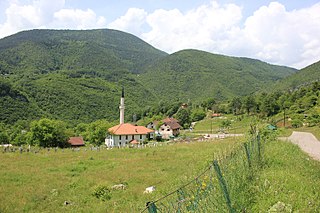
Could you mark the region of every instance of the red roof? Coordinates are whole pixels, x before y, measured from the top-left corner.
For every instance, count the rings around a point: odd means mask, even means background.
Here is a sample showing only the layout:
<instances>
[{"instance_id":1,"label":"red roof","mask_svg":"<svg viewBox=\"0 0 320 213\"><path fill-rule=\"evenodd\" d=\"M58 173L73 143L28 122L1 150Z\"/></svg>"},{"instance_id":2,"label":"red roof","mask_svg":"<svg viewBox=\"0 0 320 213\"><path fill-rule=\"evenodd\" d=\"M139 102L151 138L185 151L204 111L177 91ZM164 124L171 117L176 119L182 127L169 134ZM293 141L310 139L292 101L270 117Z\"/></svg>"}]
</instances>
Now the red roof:
<instances>
[{"instance_id":1,"label":"red roof","mask_svg":"<svg viewBox=\"0 0 320 213\"><path fill-rule=\"evenodd\" d=\"M134 139L135 140L131 140L130 143L133 144L139 144L139 142L138 141Z\"/></svg>"},{"instance_id":2,"label":"red roof","mask_svg":"<svg viewBox=\"0 0 320 213\"><path fill-rule=\"evenodd\" d=\"M143 126L136 126L129 123L124 123L112 127L108 129L109 132L114 135L145 135L149 133L154 132L154 130L149 129Z\"/></svg>"},{"instance_id":3,"label":"red roof","mask_svg":"<svg viewBox=\"0 0 320 213\"><path fill-rule=\"evenodd\" d=\"M165 124L169 126L171 126L169 127L173 130L182 128L181 127L181 125L179 124L177 119L171 118L167 118L161 121L165 122L163 123Z\"/></svg>"},{"instance_id":4,"label":"red roof","mask_svg":"<svg viewBox=\"0 0 320 213\"><path fill-rule=\"evenodd\" d=\"M213 112L212 117L219 117L223 114L218 113L214 113Z\"/></svg>"},{"instance_id":5,"label":"red roof","mask_svg":"<svg viewBox=\"0 0 320 213\"><path fill-rule=\"evenodd\" d=\"M68 142L73 146L83 146L85 145L82 137L70 137Z\"/></svg>"},{"instance_id":6,"label":"red roof","mask_svg":"<svg viewBox=\"0 0 320 213\"><path fill-rule=\"evenodd\" d=\"M165 123L174 122L178 123L178 120L174 118L168 118L170 117L163 119L162 121Z\"/></svg>"}]
</instances>

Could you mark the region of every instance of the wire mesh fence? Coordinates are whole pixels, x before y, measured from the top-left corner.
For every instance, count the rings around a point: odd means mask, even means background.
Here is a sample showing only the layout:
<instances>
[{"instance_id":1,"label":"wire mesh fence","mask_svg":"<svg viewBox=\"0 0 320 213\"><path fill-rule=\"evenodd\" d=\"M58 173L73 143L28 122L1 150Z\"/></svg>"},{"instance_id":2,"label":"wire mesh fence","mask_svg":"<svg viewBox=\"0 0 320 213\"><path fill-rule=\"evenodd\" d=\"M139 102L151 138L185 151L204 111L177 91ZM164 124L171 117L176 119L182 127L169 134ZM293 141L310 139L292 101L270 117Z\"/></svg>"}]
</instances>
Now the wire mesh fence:
<instances>
[{"instance_id":1,"label":"wire mesh fence","mask_svg":"<svg viewBox=\"0 0 320 213\"><path fill-rule=\"evenodd\" d=\"M147 206L142 212L156 213L163 212L174 212L178 213L183 212L228 212L245 211L246 206L248 203L248 189L253 179L256 172L262 164L262 145L259 134L257 137L227 152L215 156L213 162L200 174L194 179L172 192L154 201L147 202Z\"/></svg>"}]
</instances>

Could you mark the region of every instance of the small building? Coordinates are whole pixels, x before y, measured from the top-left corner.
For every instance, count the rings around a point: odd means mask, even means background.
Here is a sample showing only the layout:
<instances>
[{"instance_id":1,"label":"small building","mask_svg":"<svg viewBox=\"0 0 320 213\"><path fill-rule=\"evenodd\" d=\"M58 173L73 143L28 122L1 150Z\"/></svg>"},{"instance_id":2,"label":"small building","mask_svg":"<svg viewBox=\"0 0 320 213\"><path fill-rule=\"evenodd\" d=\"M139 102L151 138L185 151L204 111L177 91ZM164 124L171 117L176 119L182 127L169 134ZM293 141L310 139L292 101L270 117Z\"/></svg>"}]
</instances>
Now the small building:
<instances>
[{"instance_id":1,"label":"small building","mask_svg":"<svg viewBox=\"0 0 320 213\"><path fill-rule=\"evenodd\" d=\"M212 113L211 116L213 118L221 117L223 115L219 113Z\"/></svg>"},{"instance_id":2,"label":"small building","mask_svg":"<svg viewBox=\"0 0 320 213\"><path fill-rule=\"evenodd\" d=\"M159 130L158 130L161 135L163 139L170 139L170 138L178 136L180 133L181 126L176 119L172 118L167 118L163 120L162 121L163 124L159 127Z\"/></svg>"},{"instance_id":3,"label":"small building","mask_svg":"<svg viewBox=\"0 0 320 213\"><path fill-rule=\"evenodd\" d=\"M82 137L70 137L68 141L69 144L73 147L75 147L84 146L85 144Z\"/></svg>"},{"instance_id":4,"label":"small building","mask_svg":"<svg viewBox=\"0 0 320 213\"><path fill-rule=\"evenodd\" d=\"M132 124L128 123L122 123L120 124L112 127L108 129L109 134L105 141L105 144L109 147L115 147L113 146L122 147L131 144L129 143L135 140L140 143L142 143L148 139L150 139L150 134L154 132L154 130L149 129L143 126L136 126Z\"/></svg>"}]
</instances>

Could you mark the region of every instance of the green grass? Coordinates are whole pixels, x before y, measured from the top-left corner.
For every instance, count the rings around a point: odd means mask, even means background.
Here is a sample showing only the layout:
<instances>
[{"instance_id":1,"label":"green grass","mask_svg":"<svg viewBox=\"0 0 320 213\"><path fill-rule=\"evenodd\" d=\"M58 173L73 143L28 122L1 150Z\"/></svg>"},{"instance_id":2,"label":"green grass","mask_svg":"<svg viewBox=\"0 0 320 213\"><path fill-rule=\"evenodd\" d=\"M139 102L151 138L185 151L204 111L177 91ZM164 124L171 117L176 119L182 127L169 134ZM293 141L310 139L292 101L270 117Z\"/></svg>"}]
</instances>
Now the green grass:
<instances>
[{"instance_id":1,"label":"green grass","mask_svg":"<svg viewBox=\"0 0 320 213\"><path fill-rule=\"evenodd\" d=\"M304 153L296 146L290 143L277 141L268 143L265 148L265 159L266 165L258 174L256 181L252 186L255 192L255 203L249 208L249 212L266 212L268 209L279 201L284 203L288 206L295 212L320 212L320 162L312 160L308 155Z\"/></svg>"},{"instance_id":2,"label":"green grass","mask_svg":"<svg viewBox=\"0 0 320 213\"><path fill-rule=\"evenodd\" d=\"M319 126L315 126L313 127L308 127L292 128L280 128L280 136L285 137L289 137L292 133L294 131L307 132L312 133L319 141L320 139L320 131Z\"/></svg>"},{"instance_id":3,"label":"green grass","mask_svg":"<svg viewBox=\"0 0 320 213\"><path fill-rule=\"evenodd\" d=\"M226 139L218 142L182 143L154 148L138 149L119 149L95 151L87 151L73 152L69 150L55 152L43 150L39 153L0 153L0 165L1 169L0 176L0 212L118 212L138 212L144 208L147 201L154 200L176 189L202 171L213 158L213 153L218 153L239 143L233 139ZM92 195L97 186L103 186L110 187L121 182L129 185L125 191L111 191L111 200L101 201ZM156 192L151 194L143 194L145 188L153 185L157 187ZM65 201L69 201L72 205L64 205Z\"/></svg>"},{"instance_id":4,"label":"green grass","mask_svg":"<svg viewBox=\"0 0 320 213\"><path fill-rule=\"evenodd\" d=\"M231 120L231 124L230 129L226 131L233 134L242 134L247 132L249 124L252 119L251 117L245 116L238 116L238 117L231 115L227 115L217 118L215 118L205 119L196 123L195 127L193 132L198 134L203 133L203 134L212 132L214 134L219 132L221 123L224 119L228 119Z\"/></svg>"},{"instance_id":5,"label":"green grass","mask_svg":"<svg viewBox=\"0 0 320 213\"><path fill-rule=\"evenodd\" d=\"M264 147L263 166L248 178L245 172L248 168L241 167L240 164L246 165L246 157L240 144L245 138L234 138L219 140L209 142L187 143L178 143L143 149L119 149L95 151L83 150L76 152L69 150L58 150L58 152L43 150L38 153L0 153L0 212L138 212L144 209L146 202L156 200L173 191L188 182L203 171L213 159L225 154L236 147L242 149L242 156L233 157L229 163L221 166L230 190L231 200L234 206L238 210L250 212L265 212L279 201L284 203L296 212L320 212L320 162L312 160L296 146L287 142L267 142ZM120 183L127 184L127 189L123 191L106 191L105 201L98 198L92 194L97 191L97 187L107 188ZM142 194L145 188L153 185L158 187L154 194ZM63 205L66 200L71 205Z\"/></svg>"}]
</instances>

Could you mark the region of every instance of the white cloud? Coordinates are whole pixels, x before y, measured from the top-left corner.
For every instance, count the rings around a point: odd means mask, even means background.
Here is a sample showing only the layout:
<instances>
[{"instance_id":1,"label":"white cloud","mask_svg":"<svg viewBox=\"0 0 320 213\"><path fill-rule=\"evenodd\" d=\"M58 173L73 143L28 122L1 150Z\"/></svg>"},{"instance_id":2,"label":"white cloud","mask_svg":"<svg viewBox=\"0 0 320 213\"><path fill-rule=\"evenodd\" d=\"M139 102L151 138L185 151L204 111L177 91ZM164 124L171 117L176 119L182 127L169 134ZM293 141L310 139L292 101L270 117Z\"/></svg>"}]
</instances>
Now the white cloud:
<instances>
[{"instance_id":1,"label":"white cloud","mask_svg":"<svg viewBox=\"0 0 320 213\"><path fill-rule=\"evenodd\" d=\"M147 12L145 10L137 8L130 8L124 16L122 16L114 21L108 25L108 28L112 28L110 29L116 28L116 29L132 33L138 35L142 33L143 31L143 27L145 24L145 20L147 16Z\"/></svg>"},{"instance_id":2,"label":"white cloud","mask_svg":"<svg viewBox=\"0 0 320 213\"><path fill-rule=\"evenodd\" d=\"M152 30L141 35L147 41L169 52L174 52L181 49L190 48L195 48L207 50L211 50L216 49L217 52L222 51L221 43L228 39L229 35L240 22L242 17L241 12L241 8L233 4L229 4L221 7L214 1L210 4L201 6L196 9L183 13L176 9L168 11L162 10L157 10L147 17L146 21Z\"/></svg>"},{"instance_id":3,"label":"white cloud","mask_svg":"<svg viewBox=\"0 0 320 213\"><path fill-rule=\"evenodd\" d=\"M87 9L88 10L72 9L64 9L65 5L65 0L57 0L53 1L47 0L36 0L28 1L27 0L28 4L24 4L17 0L9 0L9 5L5 12L6 18L5 22L2 24L0 24L0 38L23 30L38 28L58 28L79 29L96 28L106 26L106 21L104 17L97 17L93 10Z\"/></svg>"},{"instance_id":4,"label":"white cloud","mask_svg":"<svg viewBox=\"0 0 320 213\"><path fill-rule=\"evenodd\" d=\"M320 3L316 4L309 8L291 11L287 11L283 5L276 2L272 2L267 6L263 6L250 17L246 19L245 26L242 31L245 39L250 42L251 50L248 56L253 56L272 63L289 65L300 68L304 67L320 59L319 55L320 49L320 13Z\"/></svg>"},{"instance_id":5,"label":"white cloud","mask_svg":"<svg viewBox=\"0 0 320 213\"><path fill-rule=\"evenodd\" d=\"M159 9L148 14L142 9L129 9L126 14L111 24L112 27L135 34L156 47L170 53L183 49L192 48L204 50L211 52L239 56L243 56L260 59L267 62L301 68L319 60L320 46L320 3L316 4L309 8L291 11L287 11L284 5L277 2L272 2L266 6L262 6L249 17L245 19L242 16L242 8L234 4L219 5L216 0L210 3L200 6L196 9L184 12L177 9L167 10Z\"/></svg>"},{"instance_id":6,"label":"white cloud","mask_svg":"<svg viewBox=\"0 0 320 213\"><path fill-rule=\"evenodd\" d=\"M97 17L94 11L90 9L85 10L87 11L76 9L62 9L54 13L54 21L50 24L56 28L82 29L95 28L99 28L104 26L106 25L106 21L104 17Z\"/></svg>"}]
</instances>

